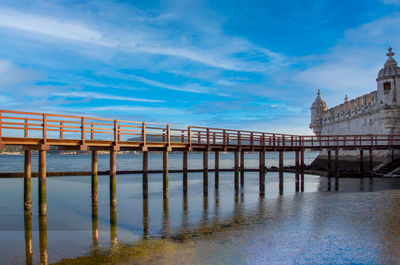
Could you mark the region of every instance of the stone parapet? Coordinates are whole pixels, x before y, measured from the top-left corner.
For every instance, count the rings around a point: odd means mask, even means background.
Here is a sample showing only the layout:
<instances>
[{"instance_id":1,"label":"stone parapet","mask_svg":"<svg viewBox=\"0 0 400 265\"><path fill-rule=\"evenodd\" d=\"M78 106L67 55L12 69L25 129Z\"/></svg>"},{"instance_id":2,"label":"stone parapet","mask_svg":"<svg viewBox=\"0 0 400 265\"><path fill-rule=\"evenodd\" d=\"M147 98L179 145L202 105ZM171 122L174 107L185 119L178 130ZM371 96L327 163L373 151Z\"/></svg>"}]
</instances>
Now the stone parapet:
<instances>
[{"instance_id":1,"label":"stone parapet","mask_svg":"<svg viewBox=\"0 0 400 265\"><path fill-rule=\"evenodd\" d=\"M379 105L377 99L377 90L372 92L364 95L351 100L332 108L325 110L322 114L321 125L329 124L339 122L345 120L356 118L364 115L368 115L375 112L379 109Z\"/></svg>"}]
</instances>

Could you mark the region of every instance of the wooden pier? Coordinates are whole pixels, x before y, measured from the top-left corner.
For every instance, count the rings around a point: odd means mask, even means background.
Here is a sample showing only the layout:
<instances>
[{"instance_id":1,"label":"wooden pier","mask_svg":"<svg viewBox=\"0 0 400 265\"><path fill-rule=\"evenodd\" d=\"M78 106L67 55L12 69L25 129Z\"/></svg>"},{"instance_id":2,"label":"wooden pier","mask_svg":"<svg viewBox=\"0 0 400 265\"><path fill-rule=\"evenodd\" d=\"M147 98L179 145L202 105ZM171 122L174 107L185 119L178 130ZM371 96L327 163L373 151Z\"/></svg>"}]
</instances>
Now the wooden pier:
<instances>
[{"instance_id":1,"label":"wooden pier","mask_svg":"<svg viewBox=\"0 0 400 265\"><path fill-rule=\"evenodd\" d=\"M215 152L215 190L219 185L219 152L234 152L234 175L233 186L236 192L245 184L244 172L245 152L259 152L259 192L262 197L265 192L265 152L279 152L279 191L283 193L283 156L284 152L295 152L296 182L296 190L299 190L299 181L304 183L304 150L328 150L329 176L338 176L339 150L359 150L361 162L363 162L364 149L369 151L369 170L372 169L373 149L391 150L400 148L400 135L348 135L312 136L281 134L241 130L224 129L193 126L183 127L141 122L66 115L0 110L0 148L10 145L17 145L22 146L25 155L24 170L24 209L29 213L31 208L31 154L33 149L39 152L39 215L46 216L46 154L50 147L56 147L61 150L91 151L92 158L91 191L93 205L97 205L97 151L106 151L110 152L109 189L111 210L116 207L116 177L117 173L116 160L117 151L140 151L143 155L143 198L148 199L148 158L149 152L156 151L163 153L163 197L168 199L168 161L169 151L183 152L183 186L182 190L185 195L188 189L188 152L194 151L203 153L203 194L208 195L209 181L208 153ZM335 151L335 175L331 171L331 151ZM364 165L360 162L360 171L364 172Z\"/></svg>"}]
</instances>

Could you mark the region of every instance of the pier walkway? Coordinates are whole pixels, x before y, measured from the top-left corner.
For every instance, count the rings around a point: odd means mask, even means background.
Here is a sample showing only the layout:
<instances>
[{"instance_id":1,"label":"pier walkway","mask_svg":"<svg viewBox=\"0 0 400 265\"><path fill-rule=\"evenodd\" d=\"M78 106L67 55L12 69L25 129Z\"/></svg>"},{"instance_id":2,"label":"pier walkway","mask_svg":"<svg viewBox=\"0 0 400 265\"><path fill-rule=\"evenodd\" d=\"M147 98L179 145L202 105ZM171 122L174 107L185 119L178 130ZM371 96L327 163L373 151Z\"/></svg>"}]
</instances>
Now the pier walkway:
<instances>
[{"instance_id":1,"label":"pier walkway","mask_svg":"<svg viewBox=\"0 0 400 265\"><path fill-rule=\"evenodd\" d=\"M52 145L60 150L92 151L92 203L97 204L97 151L110 151L110 206L116 205L116 152L121 151L141 151L143 155L143 197L148 198L148 151L163 151L163 196L168 198L168 153L172 151L183 152L182 170L183 174L183 192L187 193L188 152L194 151L203 152L203 191L206 196L208 192L208 152L215 152L215 188L218 188L219 158L219 152L234 152L234 169L235 173L234 184L235 191L239 189L239 170L240 174L240 184L244 185L244 158L245 152L259 152L259 184L260 196L265 193L265 152L279 152L280 190L283 190L283 152L295 152L296 174L296 182L300 177L304 179L304 150L327 150L329 172L331 167L331 151L335 152L335 164L337 169L339 150L360 150L360 171L363 172L363 151L368 150L370 161L370 172L372 168L373 150L391 150L400 148L400 135L343 135L313 136L284 134L193 126L184 127L134 121L106 119L102 118L4 110L0 110L0 150L7 145L21 145L25 153L24 198L25 209L30 212L31 202L31 152L36 149L39 153L39 211L40 215L46 215L46 153Z\"/></svg>"}]
</instances>

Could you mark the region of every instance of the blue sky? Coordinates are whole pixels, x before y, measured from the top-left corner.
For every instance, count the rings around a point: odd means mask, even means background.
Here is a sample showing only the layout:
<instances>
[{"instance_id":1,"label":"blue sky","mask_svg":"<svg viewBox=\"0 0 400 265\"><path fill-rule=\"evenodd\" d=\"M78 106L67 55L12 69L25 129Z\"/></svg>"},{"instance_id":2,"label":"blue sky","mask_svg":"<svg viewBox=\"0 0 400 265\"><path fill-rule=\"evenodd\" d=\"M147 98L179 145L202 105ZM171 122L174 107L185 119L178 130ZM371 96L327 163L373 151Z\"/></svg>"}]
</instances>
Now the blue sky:
<instances>
[{"instance_id":1,"label":"blue sky","mask_svg":"<svg viewBox=\"0 0 400 265\"><path fill-rule=\"evenodd\" d=\"M351 99L376 89L375 77L386 59L385 54L388 46L392 46L394 51L400 53L400 0L319 1L255 1L190 1L186 0L156 1L42 1L0 1L0 93L1 108L43 112L86 115L185 125L197 125L291 133L312 133L308 128L310 113L309 107L315 98L317 89L321 89L323 97L330 107L342 103L346 93Z\"/></svg>"}]
</instances>

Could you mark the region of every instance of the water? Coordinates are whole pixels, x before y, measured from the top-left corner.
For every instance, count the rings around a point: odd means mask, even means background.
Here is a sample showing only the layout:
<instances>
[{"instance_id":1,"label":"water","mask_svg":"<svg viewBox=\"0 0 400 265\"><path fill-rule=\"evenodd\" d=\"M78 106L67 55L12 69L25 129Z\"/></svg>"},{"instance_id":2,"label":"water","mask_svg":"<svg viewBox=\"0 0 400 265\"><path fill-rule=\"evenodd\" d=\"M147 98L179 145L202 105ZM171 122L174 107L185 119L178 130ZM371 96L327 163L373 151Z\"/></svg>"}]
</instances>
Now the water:
<instances>
[{"instance_id":1,"label":"water","mask_svg":"<svg viewBox=\"0 0 400 265\"><path fill-rule=\"evenodd\" d=\"M47 178L47 218L39 218L37 214L37 178L32 179L32 216L23 216L23 179L0 179L0 264L23 264L28 263L39 264L42 260L50 263L71 264L115 263L120 264L219 264L362 263L377 264L400 263L400 179L341 179L337 182L319 176L305 175L304 192L296 192L294 174L284 173L284 193L279 196L279 178L277 173L268 172L266 176L266 195L261 199L258 193L258 172L245 172L245 185L236 194L233 187L234 172L220 172L220 187L217 193L214 189L213 173L209 173L209 196L204 198L202 194L202 173L189 173L188 192L187 198L182 195L182 173L169 174L169 200L162 200L162 174L149 174L149 201L142 201L141 175L117 175L117 206L115 216L109 207L108 176L99 176L99 201L97 209L91 207L90 176ZM74 155L68 156L48 155L48 171L90 171L90 157L85 155ZM2 172L22 171L23 156L0 156L0 168ZM141 164L140 155L118 155L118 170L140 169ZM189 168L201 168L201 154L192 154L189 158ZM149 158L150 169L161 169L161 155L155 154ZM246 154L246 167L256 168L259 164L257 155ZM222 154L220 168L233 167L233 156ZM181 167L181 155L170 155L170 169ZM108 170L108 156L99 155L99 170ZM268 166L277 165L277 159L270 154L266 161ZM285 157L285 165L292 165L293 155ZM310 162L316 154L307 154L306 163ZM210 168L212 168L212 158L210 154ZM32 256L29 252L32 241Z\"/></svg>"}]
</instances>

